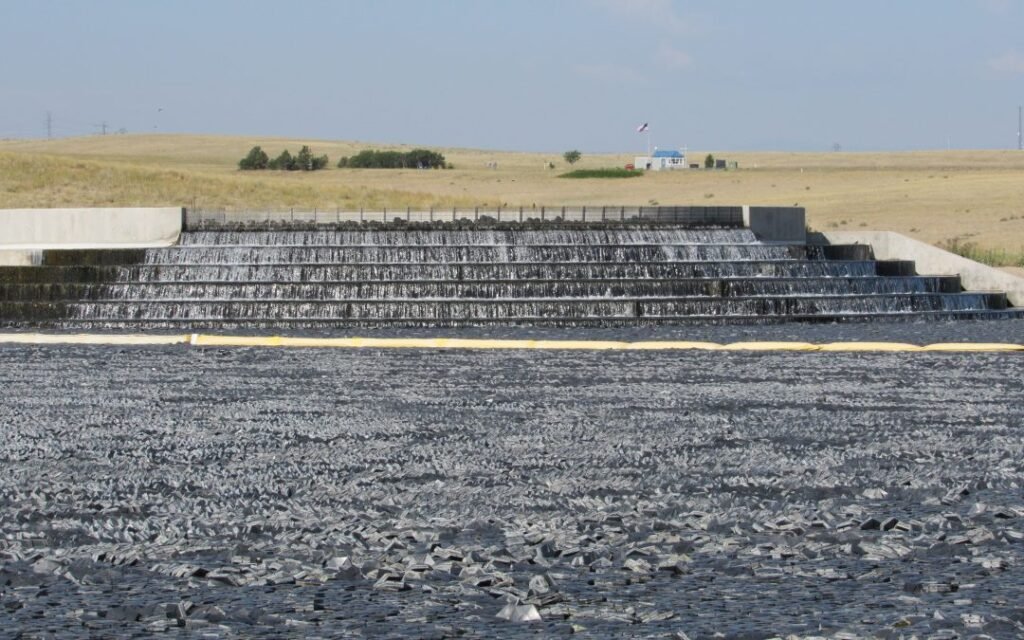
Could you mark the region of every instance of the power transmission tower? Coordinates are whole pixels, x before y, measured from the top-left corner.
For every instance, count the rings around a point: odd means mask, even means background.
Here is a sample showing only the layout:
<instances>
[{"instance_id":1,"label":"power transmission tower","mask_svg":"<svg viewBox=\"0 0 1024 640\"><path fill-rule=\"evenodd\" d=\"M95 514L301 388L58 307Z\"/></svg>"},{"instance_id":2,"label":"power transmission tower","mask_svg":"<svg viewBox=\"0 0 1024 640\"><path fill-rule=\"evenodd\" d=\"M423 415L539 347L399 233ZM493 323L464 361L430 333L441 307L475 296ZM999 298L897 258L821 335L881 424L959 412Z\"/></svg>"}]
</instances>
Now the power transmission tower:
<instances>
[{"instance_id":1,"label":"power transmission tower","mask_svg":"<svg viewBox=\"0 0 1024 640\"><path fill-rule=\"evenodd\" d=\"M46 119L47 137L48 139L52 138L52 114L49 110L46 113Z\"/></svg>"},{"instance_id":2,"label":"power transmission tower","mask_svg":"<svg viewBox=\"0 0 1024 640\"><path fill-rule=\"evenodd\" d=\"M107 135L108 122L104 121L101 123L93 126L99 127L101 131L101 135Z\"/></svg>"}]
</instances>

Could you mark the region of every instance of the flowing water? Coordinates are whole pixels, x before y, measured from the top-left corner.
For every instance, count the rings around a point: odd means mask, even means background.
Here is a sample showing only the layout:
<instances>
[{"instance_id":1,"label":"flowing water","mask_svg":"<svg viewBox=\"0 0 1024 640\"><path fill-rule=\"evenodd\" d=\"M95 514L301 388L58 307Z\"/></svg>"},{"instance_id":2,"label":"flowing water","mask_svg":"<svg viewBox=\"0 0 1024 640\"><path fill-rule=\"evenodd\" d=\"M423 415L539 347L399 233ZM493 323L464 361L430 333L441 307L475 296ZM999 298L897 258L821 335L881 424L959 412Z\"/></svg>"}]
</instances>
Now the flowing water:
<instances>
[{"instance_id":1,"label":"flowing water","mask_svg":"<svg viewBox=\"0 0 1024 640\"><path fill-rule=\"evenodd\" d=\"M351 325L578 324L643 324L648 323L822 321L1020 316L999 293L962 293L958 277L906 275L907 263L875 263L866 247L812 247L759 243L748 229L621 228L555 229L540 230L195 231L182 234L180 245L168 248L111 252L83 251L49 252L44 267L0 268L0 322L13 326L132 327L213 329L241 327L326 328Z\"/></svg>"}]
</instances>

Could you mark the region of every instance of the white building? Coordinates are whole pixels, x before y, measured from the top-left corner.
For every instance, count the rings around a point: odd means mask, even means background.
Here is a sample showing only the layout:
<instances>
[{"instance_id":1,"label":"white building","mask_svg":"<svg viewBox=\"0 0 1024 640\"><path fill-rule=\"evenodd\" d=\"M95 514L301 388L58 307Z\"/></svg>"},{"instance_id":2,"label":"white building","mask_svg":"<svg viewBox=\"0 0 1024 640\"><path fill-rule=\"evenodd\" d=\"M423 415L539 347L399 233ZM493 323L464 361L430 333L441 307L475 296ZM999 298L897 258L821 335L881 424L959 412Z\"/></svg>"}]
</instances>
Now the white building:
<instances>
[{"instance_id":1,"label":"white building","mask_svg":"<svg viewBox=\"0 0 1024 640\"><path fill-rule=\"evenodd\" d=\"M658 150L656 149L651 157L645 156L635 157L634 166L637 169L645 169L657 171L664 170L684 169L688 167L684 153L676 150Z\"/></svg>"}]
</instances>

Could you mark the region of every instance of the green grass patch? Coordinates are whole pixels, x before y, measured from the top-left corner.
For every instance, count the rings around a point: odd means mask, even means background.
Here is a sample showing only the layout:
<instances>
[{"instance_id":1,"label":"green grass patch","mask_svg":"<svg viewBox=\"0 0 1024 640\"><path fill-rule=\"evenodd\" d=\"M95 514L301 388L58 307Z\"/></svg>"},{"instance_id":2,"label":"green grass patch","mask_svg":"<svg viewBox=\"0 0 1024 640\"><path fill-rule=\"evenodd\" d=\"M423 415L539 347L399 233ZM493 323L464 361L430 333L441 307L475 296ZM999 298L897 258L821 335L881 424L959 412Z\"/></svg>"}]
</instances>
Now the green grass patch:
<instances>
[{"instance_id":1,"label":"green grass patch","mask_svg":"<svg viewBox=\"0 0 1024 640\"><path fill-rule=\"evenodd\" d=\"M638 177L643 175L643 171L629 170L622 168L600 168L598 169L580 169L559 175L560 178L580 179L599 178L614 178L612 179Z\"/></svg>"},{"instance_id":2,"label":"green grass patch","mask_svg":"<svg viewBox=\"0 0 1024 640\"><path fill-rule=\"evenodd\" d=\"M995 267L1006 266L1024 267L1024 251L1018 252L1009 251L1002 249L990 249L982 248L972 242L964 242L955 238L940 244L940 248L950 252L980 263Z\"/></svg>"}]
</instances>

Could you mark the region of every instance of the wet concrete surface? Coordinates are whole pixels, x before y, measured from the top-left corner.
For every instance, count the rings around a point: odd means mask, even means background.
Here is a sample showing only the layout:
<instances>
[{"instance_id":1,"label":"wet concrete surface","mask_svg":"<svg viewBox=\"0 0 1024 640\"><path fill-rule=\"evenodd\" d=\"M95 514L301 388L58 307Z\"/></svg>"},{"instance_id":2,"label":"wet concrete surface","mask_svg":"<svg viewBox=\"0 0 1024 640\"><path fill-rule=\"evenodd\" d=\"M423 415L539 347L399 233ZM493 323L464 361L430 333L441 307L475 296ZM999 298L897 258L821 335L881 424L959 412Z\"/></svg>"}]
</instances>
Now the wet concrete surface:
<instances>
[{"instance_id":1,"label":"wet concrete surface","mask_svg":"<svg viewBox=\"0 0 1024 640\"><path fill-rule=\"evenodd\" d=\"M0 637L197 635L224 637L506 637L578 634L584 637L973 637L1019 637L1024 631L1024 361L1019 354L448 351L58 347L0 346ZM588 333L575 338L777 340L784 335L714 333ZM893 339L915 342L953 341L985 324L1013 330L1012 322L944 327L916 325ZM965 339L1020 342L1020 335L974 333ZM778 327L811 342L841 338Z\"/></svg>"}]
</instances>

